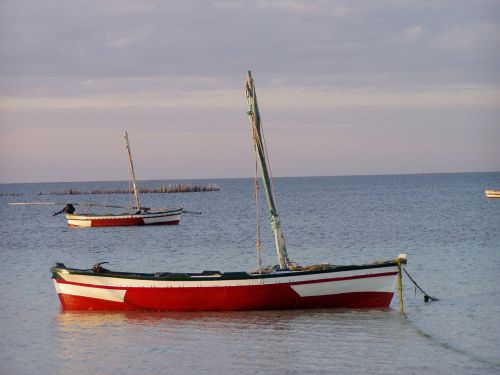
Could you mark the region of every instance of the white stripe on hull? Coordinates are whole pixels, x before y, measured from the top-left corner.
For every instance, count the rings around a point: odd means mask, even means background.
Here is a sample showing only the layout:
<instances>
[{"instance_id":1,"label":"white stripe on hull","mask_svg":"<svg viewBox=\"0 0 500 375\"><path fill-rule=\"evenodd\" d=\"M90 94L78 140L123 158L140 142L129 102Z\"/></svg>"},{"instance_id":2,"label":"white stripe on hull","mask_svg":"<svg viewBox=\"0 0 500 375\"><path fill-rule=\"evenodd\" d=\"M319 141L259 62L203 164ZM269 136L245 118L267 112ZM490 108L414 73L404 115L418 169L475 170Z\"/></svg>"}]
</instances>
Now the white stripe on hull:
<instances>
[{"instance_id":1,"label":"white stripe on hull","mask_svg":"<svg viewBox=\"0 0 500 375\"><path fill-rule=\"evenodd\" d=\"M78 220L67 219L67 222L69 226L89 227L91 227L91 220L82 220L78 219Z\"/></svg>"},{"instance_id":2,"label":"white stripe on hull","mask_svg":"<svg viewBox=\"0 0 500 375\"><path fill-rule=\"evenodd\" d=\"M80 227L87 227L98 226L99 222L112 222L113 220L122 221L126 220L137 221L138 219L142 219L143 225L152 225L162 223L167 223L175 221L179 221L183 211L173 211L171 212L152 213L142 214L134 214L112 215L94 215L90 214L86 215L70 214L66 214L67 222L69 226Z\"/></svg>"},{"instance_id":3,"label":"white stripe on hull","mask_svg":"<svg viewBox=\"0 0 500 375\"><path fill-rule=\"evenodd\" d=\"M144 223L146 225L152 224L169 222L174 221L179 221L181 216L180 214L178 215L172 215L165 217L166 216L148 217L143 217Z\"/></svg>"},{"instance_id":4,"label":"white stripe on hull","mask_svg":"<svg viewBox=\"0 0 500 375\"><path fill-rule=\"evenodd\" d=\"M323 296L328 295L357 292L392 292L395 290L396 282L396 277L391 275L372 278L353 279L338 281L332 281L320 283L303 284L297 285L293 285L290 287L302 297Z\"/></svg>"},{"instance_id":5,"label":"white stripe on hull","mask_svg":"<svg viewBox=\"0 0 500 375\"><path fill-rule=\"evenodd\" d=\"M270 278L256 278L229 280L203 280L183 281L161 280L145 280L128 278L120 278L101 276L81 275L62 272L60 275L68 282L98 286L121 287L136 287L155 288L160 287L173 288L196 287L216 287L262 285L278 284L283 283L298 283L312 281L320 281L323 279L330 279L347 278L359 276L366 276L391 272L397 272L397 267L390 266L385 267L355 270L340 272L333 272L304 275L297 275L290 271L290 277L285 276ZM395 276L381 276L377 277L368 277L365 279L358 279L358 281L365 281L368 285L376 279L385 280ZM343 279L338 281L329 281L324 284L328 284L332 283L337 284L343 282ZM305 284L301 291L307 294L308 284ZM346 280L348 285L354 281L354 280ZM313 285L319 285L315 283Z\"/></svg>"},{"instance_id":6,"label":"white stripe on hull","mask_svg":"<svg viewBox=\"0 0 500 375\"><path fill-rule=\"evenodd\" d=\"M56 290L58 294L64 294L76 296L87 297L99 299L116 302L124 302L124 298L126 290L89 287L82 286L70 284L58 283L54 280Z\"/></svg>"}]
</instances>

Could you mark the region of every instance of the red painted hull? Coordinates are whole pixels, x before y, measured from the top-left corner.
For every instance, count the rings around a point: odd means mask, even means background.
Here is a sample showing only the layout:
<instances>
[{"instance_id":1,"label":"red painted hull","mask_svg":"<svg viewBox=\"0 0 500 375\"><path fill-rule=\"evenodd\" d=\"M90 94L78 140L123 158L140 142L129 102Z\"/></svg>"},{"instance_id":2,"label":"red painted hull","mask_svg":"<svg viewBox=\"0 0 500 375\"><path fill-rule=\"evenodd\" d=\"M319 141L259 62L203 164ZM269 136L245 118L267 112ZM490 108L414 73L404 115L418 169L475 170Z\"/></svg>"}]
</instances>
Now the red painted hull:
<instances>
[{"instance_id":1,"label":"red painted hull","mask_svg":"<svg viewBox=\"0 0 500 375\"><path fill-rule=\"evenodd\" d=\"M335 296L299 298L285 299L283 295L278 296L275 291L265 296L254 294L245 297L245 292L239 296L228 299L227 291L219 291L210 295L210 301L205 297L206 290L201 295L192 291L182 291L183 295L171 292L165 297L162 292L155 291L154 293L131 293L124 303L109 301L86 297L59 294L60 303L63 310L86 310L109 311L149 310L162 311L235 311L258 310L302 309L321 308L388 308L393 298L393 293L385 292L364 292L340 294Z\"/></svg>"},{"instance_id":2,"label":"red painted hull","mask_svg":"<svg viewBox=\"0 0 500 375\"><path fill-rule=\"evenodd\" d=\"M146 224L143 219L137 219L131 218L129 219L109 219L111 220L102 219L92 220L90 227L104 227L127 226L133 226L154 225L178 225L180 220L173 220L171 221ZM69 227L77 228L78 227L83 227L82 225L68 224Z\"/></svg>"},{"instance_id":3,"label":"red painted hull","mask_svg":"<svg viewBox=\"0 0 500 375\"><path fill-rule=\"evenodd\" d=\"M200 279L196 276L165 279L138 277L132 274L120 274L104 275L91 272L66 273L53 270L55 285L63 310L141 310L196 311L293 309L324 308L384 308L389 306L393 297L398 273L394 265L390 264L385 267L359 268L338 271L309 273L299 272L261 278L249 274L248 278L238 278L232 279L222 276L218 278Z\"/></svg>"}]
</instances>

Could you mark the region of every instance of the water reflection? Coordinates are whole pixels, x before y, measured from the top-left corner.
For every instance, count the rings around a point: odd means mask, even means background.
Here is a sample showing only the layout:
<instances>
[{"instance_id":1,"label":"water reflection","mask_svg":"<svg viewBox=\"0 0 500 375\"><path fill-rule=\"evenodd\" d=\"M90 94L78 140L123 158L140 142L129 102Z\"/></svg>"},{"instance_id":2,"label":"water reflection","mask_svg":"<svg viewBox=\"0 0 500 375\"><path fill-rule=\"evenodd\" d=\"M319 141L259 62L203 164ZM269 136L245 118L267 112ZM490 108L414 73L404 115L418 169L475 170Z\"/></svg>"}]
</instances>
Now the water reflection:
<instances>
[{"instance_id":1,"label":"water reflection","mask_svg":"<svg viewBox=\"0 0 500 375\"><path fill-rule=\"evenodd\" d=\"M306 371L317 366L328 368L330 359L335 358L342 363L352 359L352 351L367 350L358 346L361 339L379 343L381 347L392 345L391 341L405 330L396 311L386 310L306 310L284 311L220 312L63 312L55 317L57 329L57 352L61 363L60 373L74 373L98 371L102 373L132 372L149 373L175 368L175 373L205 371L209 373L220 372L220 365L224 366L222 373L242 372L247 373L265 372L270 373L282 373L279 369L273 370L277 361L286 362ZM130 358L141 358L131 365ZM105 369L101 368L102 362L106 363ZM337 349L331 348L334 342Z\"/></svg>"},{"instance_id":2,"label":"water reflection","mask_svg":"<svg viewBox=\"0 0 500 375\"><path fill-rule=\"evenodd\" d=\"M391 309L373 309L369 310L363 309L316 309L314 310L297 310L245 311L184 312L162 311L135 311L113 312L87 311L62 311L55 317L58 328L62 332L78 329L100 328L127 324L131 325L152 327L165 325L172 326L180 325L201 326L208 329L213 325L219 329L225 325L235 329L247 329L262 326L275 329L291 329L296 324L312 320L325 319L338 322L346 319L350 321L379 320L394 319L395 311Z\"/></svg>"}]
</instances>

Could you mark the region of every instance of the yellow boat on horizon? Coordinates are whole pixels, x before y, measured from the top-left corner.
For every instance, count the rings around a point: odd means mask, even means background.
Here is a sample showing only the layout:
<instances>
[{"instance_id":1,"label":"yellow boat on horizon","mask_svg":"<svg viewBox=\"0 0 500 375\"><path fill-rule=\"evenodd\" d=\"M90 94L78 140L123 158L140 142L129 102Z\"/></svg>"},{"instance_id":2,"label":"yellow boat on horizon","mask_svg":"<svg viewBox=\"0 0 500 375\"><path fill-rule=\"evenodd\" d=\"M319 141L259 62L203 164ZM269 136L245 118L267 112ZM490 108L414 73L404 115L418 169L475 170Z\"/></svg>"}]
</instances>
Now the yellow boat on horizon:
<instances>
[{"instance_id":1,"label":"yellow boat on horizon","mask_svg":"<svg viewBox=\"0 0 500 375\"><path fill-rule=\"evenodd\" d=\"M500 198L500 190L485 190L485 194L487 198Z\"/></svg>"}]
</instances>

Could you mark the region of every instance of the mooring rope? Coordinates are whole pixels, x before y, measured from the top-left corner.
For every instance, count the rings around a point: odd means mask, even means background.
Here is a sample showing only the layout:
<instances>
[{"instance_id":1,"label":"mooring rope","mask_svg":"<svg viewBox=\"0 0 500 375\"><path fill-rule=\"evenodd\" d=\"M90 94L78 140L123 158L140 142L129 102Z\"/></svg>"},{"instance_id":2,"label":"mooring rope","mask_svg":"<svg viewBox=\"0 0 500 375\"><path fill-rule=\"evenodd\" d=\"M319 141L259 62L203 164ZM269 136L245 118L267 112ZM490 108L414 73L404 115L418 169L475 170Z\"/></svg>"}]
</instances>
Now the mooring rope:
<instances>
[{"instance_id":1,"label":"mooring rope","mask_svg":"<svg viewBox=\"0 0 500 375\"><path fill-rule=\"evenodd\" d=\"M431 296L426 293L416 282L404 268L403 269L403 270L415 286L415 288L419 290L424 296L424 302L440 301L438 300L440 299Z\"/></svg>"},{"instance_id":2,"label":"mooring rope","mask_svg":"<svg viewBox=\"0 0 500 375\"><path fill-rule=\"evenodd\" d=\"M424 291L411 276L402 265L407 263L404 258L399 257L396 262L398 269L398 284L397 286L399 298L400 312L401 315L406 318L406 315L404 309L403 294L402 271L406 272L405 273L415 286L415 291L418 289L424 296L424 302L426 303L434 301L439 301L439 299L431 296Z\"/></svg>"}]
</instances>

